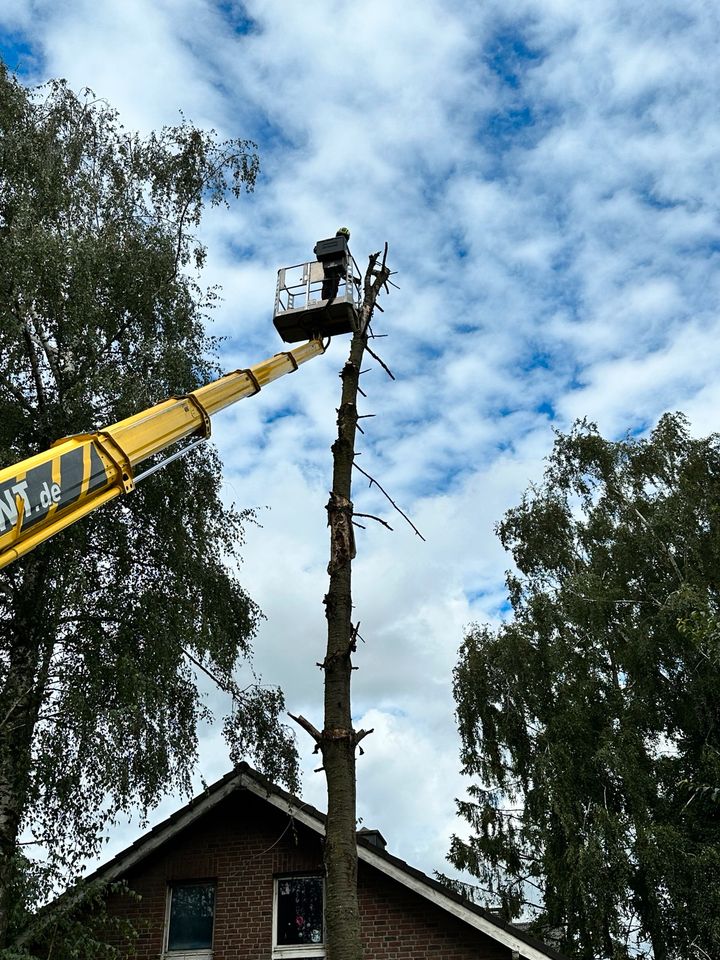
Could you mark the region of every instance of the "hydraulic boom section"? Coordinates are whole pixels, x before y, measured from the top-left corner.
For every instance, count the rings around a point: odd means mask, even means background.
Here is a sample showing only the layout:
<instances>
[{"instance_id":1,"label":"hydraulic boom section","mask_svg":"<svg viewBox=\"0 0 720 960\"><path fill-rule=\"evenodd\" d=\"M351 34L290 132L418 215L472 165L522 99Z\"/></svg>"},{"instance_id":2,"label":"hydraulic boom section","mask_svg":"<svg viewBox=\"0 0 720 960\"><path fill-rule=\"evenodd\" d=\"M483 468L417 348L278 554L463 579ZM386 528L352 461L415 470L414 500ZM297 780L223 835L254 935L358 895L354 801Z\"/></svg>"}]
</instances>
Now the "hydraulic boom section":
<instances>
[{"instance_id":1,"label":"hydraulic boom section","mask_svg":"<svg viewBox=\"0 0 720 960\"><path fill-rule=\"evenodd\" d=\"M135 467L190 435L206 437L210 434L210 416L247 396L253 395L270 382L297 369L299 365L324 352L325 347L319 339L314 339L293 350L278 354L252 367L230 373L182 397L172 398L94 433L74 436L57 441L50 449L0 471L0 569L63 529L122 493L129 493L143 475L135 476Z\"/></svg>"}]
</instances>

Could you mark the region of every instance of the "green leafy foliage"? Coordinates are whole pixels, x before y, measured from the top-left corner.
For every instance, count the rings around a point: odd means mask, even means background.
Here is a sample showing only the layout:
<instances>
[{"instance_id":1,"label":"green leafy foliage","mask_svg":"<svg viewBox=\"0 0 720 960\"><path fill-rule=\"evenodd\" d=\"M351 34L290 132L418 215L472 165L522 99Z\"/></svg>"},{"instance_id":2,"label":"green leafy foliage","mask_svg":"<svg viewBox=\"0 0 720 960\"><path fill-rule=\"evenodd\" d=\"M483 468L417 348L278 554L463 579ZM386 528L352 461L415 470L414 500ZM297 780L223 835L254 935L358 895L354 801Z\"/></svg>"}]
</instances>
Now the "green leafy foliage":
<instances>
[{"instance_id":1,"label":"green leafy foliage","mask_svg":"<svg viewBox=\"0 0 720 960\"><path fill-rule=\"evenodd\" d=\"M14 908L8 931L8 938L12 946L0 950L0 960L119 960L134 955L135 944L142 929L108 908L109 902L117 903L127 899L137 900L139 896L129 889L125 881L109 882L96 881L84 882L35 915L28 912L27 905L46 899L53 886L52 871L21 856L17 865L16 877L27 889L16 890L13 899Z\"/></svg>"},{"instance_id":2,"label":"green leafy foliage","mask_svg":"<svg viewBox=\"0 0 720 960\"><path fill-rule=\"evenodd\" d=\"M477 779L458 810L473 828L470 840L453 839L450 860L477 875L489 901L501 904L508 918L530 910L538 934L559 936L562 950L578 958L701 957L720 955L720 814L714 792L720 784L720 639L718 612L720 581L720 438L693 439L682 415L665 415L648 439L604 440L592 424L580 423L567 435L558 434L543 478L499 524L497 533L516 563L506 577L513 615L499 627L475 626L467 633L456 670L454 690L465 772Z\"/></svg>"},{"instance_id":3,"label":"green leafy foliage","mask_svg":"<svg viewBox=\"0 0 720 960\"><path fill-rule=\"evenodd\" d=\"M97 854L105 826L119 811L150 808L168 789L188 790L197 750L196 726L210 715L197 680L207 670L233 698L232 715L244 719L224 726L233 750L254 753L270 775L295 785L296 757L289 731L279 723L283 697L255 683L241 689L233 676L239 662L249 660L259 612L236 577L243 527L252 515L224 506L220 498L221 466L211 446L205 445L139 486L137 490L62 533L0 574L0 947L13 905L8 900L19 831L26 829L47 848L53 866L72 873L83 858ZM217 374L213 342L203 330L216 293L202 290L196 279L206 251L193 234L206 204L216 205L253 187L259 164L252 143L238 140L223 141L185 121L144 138L124 130L112 108L88 92L78 97L60 80L30 92L0 66L0 421L0 464L12 463L70 434L98 429L172 395L186 393Z\"/></svg>"}]
</instances>

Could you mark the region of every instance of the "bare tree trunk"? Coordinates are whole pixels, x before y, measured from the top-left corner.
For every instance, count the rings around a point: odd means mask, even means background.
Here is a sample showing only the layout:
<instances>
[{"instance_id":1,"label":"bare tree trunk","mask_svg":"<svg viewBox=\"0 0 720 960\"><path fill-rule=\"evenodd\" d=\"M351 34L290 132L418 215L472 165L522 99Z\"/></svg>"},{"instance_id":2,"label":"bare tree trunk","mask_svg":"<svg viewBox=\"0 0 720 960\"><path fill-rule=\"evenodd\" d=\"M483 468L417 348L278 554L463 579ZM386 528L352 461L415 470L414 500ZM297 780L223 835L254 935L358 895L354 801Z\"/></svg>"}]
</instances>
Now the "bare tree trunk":
<instances>
[{"instance_id":1,"label":"bare tree trunk","mask_svg":"<svg viewBox=\"0 0 720 960\"><path fill-rule=\"evenodd\" d=\"M320 733L303 717L294 717L313 737L322 755L328 790L328 809L324 857L326 880L325 922L327 960L362 960L357 889L356 801L356 749L360 740L371 731L355 731L352 726L351 695L352 654L356 649L357 630L352 624L351 564L355 554L352 516L351 486L358 416L357 401L361 363L367 344L368 327L378 294L390 275L384 259L377 265L379 254L372 254L365 276L364 300L360 316L360 331L353 336L348 360L341 373L342 393L337 419L338 435L333 445L333 484L327 508L330 537L329 588L324 600L328 630L328 638L324 669L324 728Z\"/></svg>"},{"instance_id":2,"label":"bare tree trunk","mask_svg":"<svg viewBox=\"0 0 720 960\"><path fill-rule=\"evenodd\" d=\"M352 727L350 689L352 665L351 658L355 643L352 625L351 562L355 554L352 519L351 482L357 419L356 403L360 366L365 347L365 334L354 334L349 358L342 372L342 398L338 413L338 437L333 446L333 486L327 509L331 534L330 585L324 601L328 626L328 641L325 661L324 724L321 746L328 791L328 813L325 845L327 950L329 960L361 960L360 928L357 895L355 732Z\"/></svg>"},{"instance_id":3,"label":"bare tree trunk","mask_svg":"<svg viewBox=\"0 0 720 960\"><path fill-rule=\"evenodd\" d=\"M389 274L384 262L376 269L377 254L370 258L365 280L365 295L360 320L360 332L353 336L348 360L341 373L342 393L338 416L338 436L333 446L333 485L327 508L330 533L331 554L328 570L330 581L325 603L328 628L328 641L325 661L324 720L321 747L328 788L328 809L325 850L326 892L326 933L328 960L362 960L357 892L356 798L356 747L364 732L353 730L351 714L351 658L356 646L356 632L352 624L351 568L355 552L352 517L351 487L358 413L357 401L361 364L367 341L367 330L378 293Z\"/></svg>"}]
</instances>

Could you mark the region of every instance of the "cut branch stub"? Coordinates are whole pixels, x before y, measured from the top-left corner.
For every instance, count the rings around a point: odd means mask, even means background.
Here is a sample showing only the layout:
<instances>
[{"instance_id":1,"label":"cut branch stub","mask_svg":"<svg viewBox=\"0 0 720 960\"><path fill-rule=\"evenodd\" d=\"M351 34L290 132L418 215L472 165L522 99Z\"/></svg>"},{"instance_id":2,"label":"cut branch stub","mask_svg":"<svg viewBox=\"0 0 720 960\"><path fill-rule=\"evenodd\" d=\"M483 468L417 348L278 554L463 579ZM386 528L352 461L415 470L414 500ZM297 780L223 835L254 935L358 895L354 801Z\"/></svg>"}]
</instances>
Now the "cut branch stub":
<instances>
[{"instance_id":1,"label":"cut branch stub","mask_svg":"<svg viewBox=\"0 0 720 960\"><path fill-rule=\"evenodd\" d=\"M359 630L360 622L353 628L346 650L338 651L332 654L328 654L322 662L315 664L322 669L325 670L339 660L346 659L350 660L351 655L357 650L357 640L359 637Z\"/></svg>"},{"instance_id":2,"label":"cut branch stub","mask_svg":"<svg viewBox=\"0 0 720 960\"><path fill-rule=\"evenodd\" d=\"M322 738L321 732L309 721L301 715L294 715L288 712L288 716L304 729L313 739L318 746L321 744Z\"/></svg>"},{"instance_id":3,"label":"cut branch stub","mask_svg":"<svg viewBox=\"0 0 720 960\"><path fill-rule=\"evenodd\" d=\"M344 741L353 741L355 736L353 729L339 728L335 728L331 729L323 729L322 736L323 741L331 742Z\"/></svg>"},{"instance_id":4,"label":"cut branch stub","mask_svg":"<svg viewBox=\"0 0 720 960\"><path fill-rule=\"evenodd\" d=\"M309 721L304 716L288 713L289 717L305 730L315 742L314 753L322 753L326 744L346 742L353 748L358 747L362 740L374 732L373 728L367 730L363 729L357 731L352 728L326 728L321 732ZM325 768L320 767L314 772L319 772ZM365 753L360 746L360 754Z\"/></svg>"}]
</instances>

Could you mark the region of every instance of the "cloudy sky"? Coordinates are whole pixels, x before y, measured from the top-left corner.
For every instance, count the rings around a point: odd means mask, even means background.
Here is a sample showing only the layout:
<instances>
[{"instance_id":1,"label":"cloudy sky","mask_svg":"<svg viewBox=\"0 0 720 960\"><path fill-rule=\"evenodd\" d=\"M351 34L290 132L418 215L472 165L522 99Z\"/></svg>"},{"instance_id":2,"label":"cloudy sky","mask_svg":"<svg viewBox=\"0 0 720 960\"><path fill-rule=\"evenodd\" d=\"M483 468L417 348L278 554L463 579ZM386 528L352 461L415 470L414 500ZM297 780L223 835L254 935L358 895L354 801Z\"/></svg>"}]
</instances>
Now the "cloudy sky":
<instances>
[{"instance_id":1,"label":"cloudy sky","mask_svg":"<svg viewBox=\"0 0 720 960\"><path fill-rule=\"evenodd\" d=\"M62 76L76 89L88 86L119 109L126 126L144 131L176 122L181 109L194 123L258 141L263 169L255 193L207 217L204 236L211 253L205 280L224 286L214 332L228 336L222 361L227 369L249 365L280 349L271 321L277 268L309 259L315 241L348 224L358 263L387 240L400 291L393 291L375 325L380 353L398 378L392 383L377 365L362 379L368 398L361 461L413 518L428 542L418 539L364 481L355 486L356 509L388 518L394 534L374 525L359 533L354 596L363 637L353 681L356 725L376 728L358 768L359 812L365 825L381 828L393 852L426 871L441 867L455 823L453 798L462 793L451 691L452 667L467 624L503 616L506 557L493 536L493 525L541 472L555 429L586 415L609 436L645 432L665 410L684 410L698 435L717 429L720 145L719 8L709 0L518 0L381 2L338 0L123 0L5 0L0 6L0 53L28 84ZM328 547L325 514L339 381L348 341L338 339L325 356L219 417L213 436L224 462L227 498L258 509L262 526L248 531L241 579L267 615L257 642L257 664L266 679L283 685L290 708L320 723L325 588ZM229 763L219 735L206 731L199 770L208 782L225 772ZM305 798L324 808L324 782L312 772L311 744L300 731ZM123 829L112 846L131 838Z\"/></svg>"}]
</instances>

